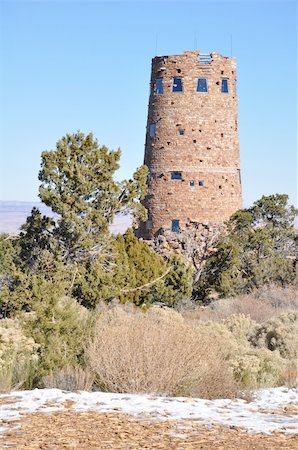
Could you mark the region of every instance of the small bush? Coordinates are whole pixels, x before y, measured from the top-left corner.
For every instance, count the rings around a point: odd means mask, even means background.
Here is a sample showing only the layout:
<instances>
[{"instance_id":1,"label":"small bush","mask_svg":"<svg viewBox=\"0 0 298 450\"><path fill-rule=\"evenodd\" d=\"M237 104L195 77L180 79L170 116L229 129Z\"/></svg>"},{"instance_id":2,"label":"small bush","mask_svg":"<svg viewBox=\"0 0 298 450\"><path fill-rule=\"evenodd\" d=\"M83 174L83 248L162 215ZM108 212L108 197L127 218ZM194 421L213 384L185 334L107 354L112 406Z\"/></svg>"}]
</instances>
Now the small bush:
<instances>
[{"instance_id":1,"label":"small bush","mask_svg":"<svg viewBox=\"0 0 298 450\"><path fill-rule=\"evenodd\" d=\"M33 339L25 336L22 330L19 322L15 319L2 319L0 322L0 391L8 391L12 389L22 387L27 388L31 387L34 374L38 361L37 350L38 352L38 346Z\"/></svg>"},{"instance_id":2,"label":"small bush","mask_svg":"<svg viewBox=\"0 0 298 450\"><path fill-rule=\"evenodd\" d=\"M90 370L81 368L80 366L67 366L54 373L44 377L43 376L42 383L45 388L56 388L69 391L76 391L81 390L88 391L92 388L94 381L94 374Z\"/></svg>"},{"instance_id":3,"label":"small bush","mask_svg":"<svg viewBox=\"0 0 298 450\"><path fill-rule=\"evenodd\" d=\"M138 312L131 314L118 307L103 314L98 320L95 327L95 337L88 350L89 363L97 378L97 384L103 389L115 392L132 392L192 396L212 398L236 396L237 388L233 380L232 372L210 340L202 336L184 322L182 316L172 310L156 308L149 309L146 313Z\"/></svg>"},{"instance_id":4,"label":"small bush","mask_svg":"<svg viewBox=\"0 0 298 450\"><path fill-rule=\"evenodd\" d=\"M295 311L289 311L271 319L264 324L257 327L254 335L249 339L254 346L261 348L267 348L272 351L278 351L283 358L291 360L298 357L298 313Z\"/></svg>"}]
</instances>

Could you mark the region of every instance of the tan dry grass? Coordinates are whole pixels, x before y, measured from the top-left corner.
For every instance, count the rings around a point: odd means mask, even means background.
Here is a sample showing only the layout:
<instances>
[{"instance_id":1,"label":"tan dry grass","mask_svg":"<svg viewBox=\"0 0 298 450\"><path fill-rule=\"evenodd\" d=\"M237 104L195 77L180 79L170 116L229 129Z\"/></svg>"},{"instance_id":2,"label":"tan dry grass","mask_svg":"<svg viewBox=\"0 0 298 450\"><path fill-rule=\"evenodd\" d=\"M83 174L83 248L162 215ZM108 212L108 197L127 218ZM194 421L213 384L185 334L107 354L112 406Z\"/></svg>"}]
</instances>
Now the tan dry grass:
<instances>
[{"instance_id":1,"label":"tan dry grass","mask_svg":"<svg viewBox=\"0 0 298 450\"><path fill-rule=\"evenodd\" d=\"M88 369L83 369L79 366L67 366L54 373L44 377L43 376L42 383L45 388L56 388L69 391L87 390L88 392L92 388L94 381L94 374Z\"/></svg>"}]
</instances>

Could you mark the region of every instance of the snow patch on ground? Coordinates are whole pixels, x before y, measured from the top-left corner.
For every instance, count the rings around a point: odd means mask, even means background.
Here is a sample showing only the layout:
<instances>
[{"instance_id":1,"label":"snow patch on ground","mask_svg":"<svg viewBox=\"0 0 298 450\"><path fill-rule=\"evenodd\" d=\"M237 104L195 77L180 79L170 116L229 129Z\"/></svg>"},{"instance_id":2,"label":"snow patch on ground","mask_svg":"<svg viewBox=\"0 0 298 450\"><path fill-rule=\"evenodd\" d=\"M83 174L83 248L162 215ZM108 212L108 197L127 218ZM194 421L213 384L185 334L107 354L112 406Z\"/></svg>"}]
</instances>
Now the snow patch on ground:
<instances>
[{"instance_id":1,"label":"snow patch on ground","mask_svg":"<svg viewBox=\"0 0 298 450\"><path fill-rule=\"evenodd\" d=\"M232 400L228 399L206 400L195 398L173 397L161 397L153 395L120 394L112 393L80 391L76 393L64 391L57 389L37 389L29 391L18 391L0 395L0 421L21 417L33 412L41 412L48 413L61 410L70 409L75 412L92 411L102 412L125 413L141 418L156 420L194 420L199 421L203 424L216 425L225 425L239 427L252 432L270 433L275 431L287 433L297 433L298 392L294 389L280 387L255 391L255 399L250 402L240 399Z\"/></svg>"}]
</instances>

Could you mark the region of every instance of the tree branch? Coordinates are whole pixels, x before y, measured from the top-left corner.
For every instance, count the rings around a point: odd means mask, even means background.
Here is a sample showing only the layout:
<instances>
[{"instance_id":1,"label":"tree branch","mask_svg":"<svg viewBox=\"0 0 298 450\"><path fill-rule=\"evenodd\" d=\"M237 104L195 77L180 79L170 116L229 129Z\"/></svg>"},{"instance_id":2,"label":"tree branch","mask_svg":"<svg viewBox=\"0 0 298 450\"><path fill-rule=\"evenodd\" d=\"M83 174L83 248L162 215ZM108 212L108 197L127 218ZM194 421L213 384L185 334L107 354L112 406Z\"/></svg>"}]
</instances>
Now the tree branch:
<instances>
[{"instance_id":1,"label":"tree branch","mask_svg":"<svg viewBox=\"0 0 298 450\"><path fill-rule=\"evenodd\" d=\"M165 273L156 279L150 282L138 287L129 289L123 289L119 292L122 293L130 293L135 292L141 290L147 289L165 277L173 268L172 266L170 267L169 267Z\"/></svg>"}]
</instances>

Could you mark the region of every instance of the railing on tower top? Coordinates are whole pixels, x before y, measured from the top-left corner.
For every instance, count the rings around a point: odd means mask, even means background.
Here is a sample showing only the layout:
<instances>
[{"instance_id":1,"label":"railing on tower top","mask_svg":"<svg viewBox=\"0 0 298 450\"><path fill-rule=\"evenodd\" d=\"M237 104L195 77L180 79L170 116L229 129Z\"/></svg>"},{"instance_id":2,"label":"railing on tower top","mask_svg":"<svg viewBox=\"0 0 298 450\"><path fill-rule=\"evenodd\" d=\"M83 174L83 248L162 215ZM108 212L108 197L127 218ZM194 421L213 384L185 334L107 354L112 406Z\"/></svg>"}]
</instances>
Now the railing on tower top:
<instances>
[{"instance_id":1,"label":"railing on tower top","mask_svg":"<svg viewBox=\"0 0 298 450\"><path fill-rule=\"evenodd\" d=\"M207 64L211 64L213 60L212 59L211 55L209 54L199 54L198 57L198 62L200 63Z\"/></svg>"}]
</instances>

